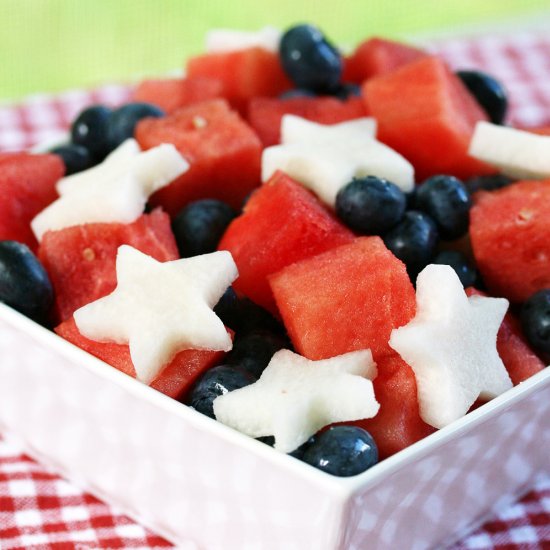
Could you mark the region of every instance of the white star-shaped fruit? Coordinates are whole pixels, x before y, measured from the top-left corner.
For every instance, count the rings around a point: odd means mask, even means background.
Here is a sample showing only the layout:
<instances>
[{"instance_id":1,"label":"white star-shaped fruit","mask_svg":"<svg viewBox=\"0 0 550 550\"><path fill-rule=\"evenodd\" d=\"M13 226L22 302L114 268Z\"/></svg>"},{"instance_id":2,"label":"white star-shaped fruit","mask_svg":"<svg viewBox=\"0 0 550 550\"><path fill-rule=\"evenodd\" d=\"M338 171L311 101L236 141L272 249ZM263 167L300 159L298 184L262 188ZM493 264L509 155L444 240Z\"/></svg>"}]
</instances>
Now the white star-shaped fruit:
<instances>
[{"instance_id":1,"label":"white star-shaped fruit","mask_svg":"<svg viewBox=\"0 0 550 550\"><path fill-rule=\"evenodd\" d=\"M206 51L209 53L217 53L237 51L254 47L260 47L266 50L276 53L278 52L281 35L281 31L271 26L267 26L257 31L246 31L227 29L215 29L206 33Z\"/></svg>"},{"instance_id":2,"label":"white star-shaped fruit","mask_svg":"<svg viewBox=\"0 0 550 550\"><path fill-rule=\"evenodd\" d=\"M550 137L499 125L492 124L481 120L476 126L469 148L469 155L500 168L501 172L513 178L522 179L545 179L550 177Z\"/></svg>"},{"instance_id":3,"label":"white star-shaped fruit","mask_svg":"<svg viewBox=\"0 0 550 550\"><path fill-rule=\"evenodd\" d=\"M162 263L127 245L119 247L116 261L117 287L111 294L79 309L73 315L81 335L96 341L129 344L131 357L138 379L147 384L154 380L162 368L180 351L186 349L231 350L232 342L222 322L212 310L228 287L238 276L237 268L230 253L224 251Z\"/></svg>"},{"instance_id":4,"label":"white star-shaped fruit","mask_svg":"<svg viewBox=\"0 0 550 550\"><path fill-rule=\"evenodd\" d=\"M467 297L455 271L448 265L429 265L417 277L417 314L409 324L393 330L389 343L413 369L417 383L421 418L433 427L441 428L466 414L479 396L490 399L499 395L512 387L512 383L496 348L497 333L508 307L508 300L501 298L490 298L477 296Z\"/></svg>"},{"instance_id":5,"label":"white star-shaped fruit","mask_svg":"<svg viewBox=\"0 0 550 550\"><path fill-rule=\"evenodd\" d=\"M355 178L371 175L387 179L398 186L406 193L414 188L414 169L408 161L392 149L373 138L372 133L377 130L369 123L362 122L363 127L349 123L333 125L325 125L309 122L299 125L295 119L300 117L293 117L283 122L282 128L284 140L281 144L264 149L262 156L262 179L265 183L277 170L281 170L315 193L327 205L334 207L338 191ZM313 137L315 128L317 127L317 137Z\"/></svg>"},{"instance_id":6,"label":"white star-shaped fruit","mask_svg":"<svg viewBox=\"0 0 550 550\"><path fill-rule=\"evenodd\" d=\"M257 382L251 385L226 394L215 399L214 408L216 419L252 437L275 436L275 449L284 452L293 451L323 427L336 422L352 421L375 416L379 409L374 393L372 381L377 374L370 350L361 350L318 361L311 361L288 350L281 350L275 354Z\"/></svg>"},{"instance_id":7,"label":"white star-shaped fruit","mask_svg":"<svg viewBox=\"0 0 550 550\"><path fill-rule=\"evenodd\" d=\"M46 231L59 229L87 223L130 223L136 220L143 212L148 197L157 190L168 184L188 169L189 165L172 144L163 144L144 152L136 151L134 140L124 143L101 164L86 171L62 179L57 186L61 196L33 219L31 226L36 237L40 240Z\"/></svg>"},{"instance_id":8,"label":"white star-shaped fruit","mask_svg":"<svg viewBox=\"0 0 550 550\"><path fill-rule=\"evenodd\" d=\"M126 172L132 159L141 153L139 145L135 139L127 139L113 151L100 163L95 166L83 171L65 177L59 180L56 185L56 189L59 194L63 195L70 191L79 187L85 187L93 184L99 181L107 179L115 180Z\"/></svg>"},{"instance_id":9,"label":"white star-shaped fruit","mask_svg":"<svg viewBox=\"0 0 550 550\"><path fill-rule=\"evenodd\" d=\"M346 143L359 140L364 140L367 144L376 137L377 125L376 120L371 117L364 117L330 125L317 123L295 115L287 114L282 116L281 127L281 143L286 145L292 143L313 143L326 142L333 143L339 141Z\"/></svg>"}]
</instances>

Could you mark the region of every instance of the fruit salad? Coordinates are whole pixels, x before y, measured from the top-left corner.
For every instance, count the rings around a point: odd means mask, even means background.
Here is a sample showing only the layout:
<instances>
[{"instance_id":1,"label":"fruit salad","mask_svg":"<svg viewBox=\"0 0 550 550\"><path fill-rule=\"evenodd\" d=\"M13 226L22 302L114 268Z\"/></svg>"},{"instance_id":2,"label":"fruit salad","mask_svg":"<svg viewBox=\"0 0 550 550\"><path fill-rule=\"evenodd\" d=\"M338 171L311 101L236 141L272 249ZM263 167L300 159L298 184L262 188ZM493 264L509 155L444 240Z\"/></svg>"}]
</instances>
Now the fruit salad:
<instances>
[{"instance_id":1,"label":"fruit salad","mask_svg":"<svg viewBox=\"0 0 550 550\"><path fill-rule=\"evenodd\" d=\"M213 31L207 38L207 53L187 60L185 78L148 79L136 86L132 102L114 109L99 104L88 107L73 120L69 141L44 154L0 153L0 300L115 368L207 416L328 473L341 476L355 476L543 370L550 354L550 238L546 219L550 209L550 136L505 126L508 101L504 87L490 75L466 69L453 73L441 58L414 47L380 38L368 38L345 57L316 26L298 25L281 32L268 27L257 32Z\"/></svg>"}]
</instances>

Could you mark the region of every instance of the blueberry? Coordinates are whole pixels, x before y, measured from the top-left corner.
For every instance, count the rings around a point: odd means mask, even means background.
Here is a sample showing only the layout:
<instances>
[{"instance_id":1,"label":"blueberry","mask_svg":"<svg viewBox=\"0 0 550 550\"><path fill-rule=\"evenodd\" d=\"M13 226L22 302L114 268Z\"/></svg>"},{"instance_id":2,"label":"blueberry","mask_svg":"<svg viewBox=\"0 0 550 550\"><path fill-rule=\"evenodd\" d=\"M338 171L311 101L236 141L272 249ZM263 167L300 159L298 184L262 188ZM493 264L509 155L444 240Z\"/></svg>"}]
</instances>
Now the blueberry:
<instances>
[{"instance_id":1,"label":"blueberry","mask_svg":"<svg viewBox=\"0 0 550 550\"><path fill-rule=\"evenodd\" d=\"M532 295L523 305L521 311L521 323L523 331L528 341L534 349L546 355L550 355L550 289L543 289Z\"/></svg>"},{"instance_id":2,"label":"blueberry","mask_svg":"<svg viewBox=\"0 0 550 550\"><path fill-rule=\"evenodd\" d=\"M257 329L241 335L236 335L232 351L227 357L226 362L250 373L257 378L262 374L274 354L281 349L289 347L286 339L280 335L266 330Z\"/></svg>"},{"instance_id":3,"label":"blueberry","mask_svg":"<svg viewBox=\"0 0 550 550\"><path fill-rule=\"evenodd\" d=\"M444 175L438 175L428 179L419 186L416 191L415 204L416 208L428 213L435 221L442 239L449 240L459 238L467 232L469 223L469 213L471 206L470 196L464 184L458 179L452 176Z\"/></svg>"},{"instance_id":4,"label":"blueberry","mask_svg":"<svg viewBox=\"0 0 550 550\"><path fill-rule=\"evenodd\" d=\"M466 188L471 195L476 192L481 190L488 191L496 190L510 185L514 180L511 178L502 174L494 174L492 175L478 176L470 178L464 182Z\"/></svg>"},{"instance_id":5,"label":"blueberry","mask_svg":"<svg viewBox=\"0 0 550 550\"><path fill-rule=\"evenodd\" d=\"M476 269L472 266L461 252L453 250L445 250L440 252L439 252L433 260L432 263L436 264L449 265L455 270L464 288L475 286L478 280L478 274Z\"/></svg>"},{"instance_id":6,"label":"blueberry","mask_svg":"<svg viewBox=\"0 0 550 550\"><path fill-rule=\"evenodd\" d=\"M269 446L273 447L275 443L275 439L274 436L264 436L256 438L256 440L261 442Z\"/></svg>"},{"instance_id":7,"label":"blueberry","mask_svg":"<svg viewBox=\"0 0 550 550\"><path fill-rule=\"evenodd\" d=\"M327 473L342 477L354 476L367 470L378 462L378 450L375 441L368 432L360 428L352 426L334 426L316 436L315 441L308 446L302 457L303 461Z\"/></svg>"},{"instance_id":8,"label":"blueberry","mask_svg":"<svg viewBox=\"0 0 550 550\"><path fill-rule=\"evenodd\" d=\"M279 99L285 100L287 99L291 99L309 97L315 97L318 95L313 92L309 90L305 89L298 88L294 88L286 91L279 95Z\"/></svg>"},{"instance_id":9,"label":"blueberry","mask_svg":"<svg viewBox=\"0 0 550 550\"><path fill-rule=\"evenodd\" d=\"M349 99L351 97L361 97L362 94L360 85L353 83L342 83L333 93L338 99L345 100Z\"/></svg>"},{"instance_id":10,"label":"blueberry","mask_svg":"<svg viewBox=\"0 0 550 550\"><path fill-rule=\"evenodd\" d=\"M323 34L316 28L310 25L298 25L285 32L281 39L279 50L279 54L284 71L297 87L321 93L330 93L337 88L340 81L343 66L340 54L327 40Z\"/></svg>"},{"instance_id":11,"label":"blueberry","mask_svg":"<svg viewBox=\"0 0 550 550\"><path fill-rule=\"evenodd\" d=\"M417 187L415 186L410 192L406 193L405 194L406 204L406 208L407 210L411 210L415 208L416 196L416 191Z\"/></svg>"},{"instance_id":12,"label":"blueberry","mask_svg":"<svg viewBox=\"0 0 550 550\"><path fill-rule=\"evenodd\" d=\"M84 146L73 144L66 144L53 148L50 152L59 156L62 160L65 166L65 175L69 175L80 172L89 168L95 164L94 160L89 151Z\"/></svg>"},{"instance_id":13,"label":"blueberry","mask_svg":"<svg viewBox=\"0 0 550 550\"><path fill-rule=\"evenodd\" d=\"M101 105L94 105L82 111L74 121L71 128L71 140L73 144L85 147L97 161L101 161L111 150L109 143L108 132L109 120L112 113L111 109Z\"/></svg>"},{"instance_id":14,"label":"blueberry","mask_svg":"<svg viewBox=\"0 0 550 550\"><path fill-rule=\"evenodd\" d=\"M390 251L406 265L410 278L414 281L419 272L431 261L434 255L438 241L438 234L436 225L430 217L424 213L412 210L405 213L403 220L383 237L384 242Z\"/></svg>"},{"instance_id":15,"label":"blueberry","mask_svg":"<svg viewBox=\"0 0 550 550\"><path fill-rule=\"evenodd\" d=\"M45 270L36 257L26 245L13 241L0 241L0 301L38 322L45 322L53 303L53 288Z\"/></svg>"},{"instance_id":16,"label":"blueberry","mask_svg":"<svg viewBox=\"0 0 550 550\"><path fill-rule=\"evenodd\" d=\"M308 441L307 441L292 452L288 453L288 455L293 457L299 460L301 460L305 451L315 440L315 436L311 436ZM272 447L275 445L275 436L264 436L256 438L256 440L261 442Z\"/></svg>"},{"instance_id":17,"label":"blueberry","mask_svg":"<svg viewBox=\"0 0 550 550\"><path fill-rule=\"evenodd\" d=\"M248 332L261 329L281 335L286 335L286 331L283 325L266 310L245 297L240 299L239 307L240 311L240 319L236 330L242 332Z\"/></svg>"},{"instance_id":18,"label":"blueberry","mask_svg":"<svg viewBox=\"0 0 550 550\"><path fill-rule=\"evenodd\" d=\"M228 287L214 308L214 312L222 321L226 326L236 331L237 329L235 328L239 321L240 316L239 299L232 287Z\"/></svg>"},{"instance_id":19,"label":"blueberry","mask_svg":"<svg viewBox=\"0 0 550 550\"><path fill-rule=\"evenodd\" d=\"M490 120L495 124L503 124L505 119L508 105L507 94L505 89L501 83L489 74L479 71L458 71L456 74L462 81L466 87L474 97L478 103L488 115Z\"/></svg>"},{"instance_id":20,"label":"blueberry","mask_svg":"<svg viewBox=\"0 0 550 550\"><path fill-rule=\"evenodd\" d=\"M293 451L287 454L290 456L299 460L302 460L305 452L316 440L316 435L312 436L305 442L300 446Z\"/></svg>"},{"instance_id":21,"label":"blueberry","mask_svg":"<svg viewBox=\"0 0 550 550\"><path fill-rule=\"evenodd\" d=\"M348 227L359 233L369 235L382 235L398 223L403 217L406 206L406 198L403 192L394 184L386 180L372 176L353 180L339 191L336 198L336 214Z\"/></svg>"},{"instance_id":22,"label":"blueberry","mask_svg":"<svg viewBox=\"0 0 550 550\"><path fill-rule=\"evenodd\" d=\"M152 104L139 102L129 103L113 111L108 124L108 138L110 149L113 150L126 140L134 137L134 130L137 124L141 119L149 117L161 118L165 116L165 112L157 106Z\"/></svg>"},{"instance_id":23,"label":"blueberry","mask_svg":"<svg viewBox=\"0 0 550 550\"><path fill-rule=\"evenodd\" d=\"M236 217L236 213L230 206L223 202L215 199L203 199L190 203L179 212L173 221L172 228L182 257L188 257L208 253L215 251L222 236L230 222Z\"/></svg>"},{"instance_id":24,"label":"blueberry","mask_svg":"<svg viewBox=\"0 0 550 550\"><path fill-rule=\"evenodd\" d=\"M217 397L254 383L257 380L251 374L227 365L220 365L208 370L198 381L192 389L188 397L188 404L199 412L214 419L213 402Z\"/></svg>"},{"instance_id":25,"label":"blueberry","mask_svg":"<svg viewBox=\"0 0 550 550\"><path fill-rule=\"evenodd\" d=\"M248 299L243 297L238 297L232 287L229 287L216 305L214 311L226 326L232 329L241 336L251 331L264 330L281 336L286 334L283 326L268 312Z\"/></svg>"}]
</instances>

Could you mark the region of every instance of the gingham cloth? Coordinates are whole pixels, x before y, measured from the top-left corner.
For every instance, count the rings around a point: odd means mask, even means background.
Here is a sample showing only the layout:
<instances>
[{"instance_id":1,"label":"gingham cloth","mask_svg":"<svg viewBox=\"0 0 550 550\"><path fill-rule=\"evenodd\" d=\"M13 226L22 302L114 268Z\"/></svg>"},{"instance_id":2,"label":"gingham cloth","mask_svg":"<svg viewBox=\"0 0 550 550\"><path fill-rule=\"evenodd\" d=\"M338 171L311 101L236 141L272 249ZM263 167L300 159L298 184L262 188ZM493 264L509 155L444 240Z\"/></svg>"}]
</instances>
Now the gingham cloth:
<instances>
[{"instance_id":1,"label":"gingham cloth","mask_svg":"<svg viewBox=\"0 0 550 550\"><path fill-rule=\"evenodd\" d=\"M106 548L169 548L170 544L103 503L53 474L22 454L16 444L0 437L0 549L53 549L60 550ZM431 45L456 69L480 68L489 71L506 85L511 99L510 123L520 126L550 125L550 37L540 33L521 32L513 35L498 35L447 40ZM35 95L18 104L0 106L0 150L16 150L55 140L82 108L90 103L120 104L130 97L130 87L122 85L108 85L89 91L72 91L56 95ZM453 546L451 550L546 550L550 550L550 479L542 476L531 492L460 542Z\"/></svg>"}]
</instances>

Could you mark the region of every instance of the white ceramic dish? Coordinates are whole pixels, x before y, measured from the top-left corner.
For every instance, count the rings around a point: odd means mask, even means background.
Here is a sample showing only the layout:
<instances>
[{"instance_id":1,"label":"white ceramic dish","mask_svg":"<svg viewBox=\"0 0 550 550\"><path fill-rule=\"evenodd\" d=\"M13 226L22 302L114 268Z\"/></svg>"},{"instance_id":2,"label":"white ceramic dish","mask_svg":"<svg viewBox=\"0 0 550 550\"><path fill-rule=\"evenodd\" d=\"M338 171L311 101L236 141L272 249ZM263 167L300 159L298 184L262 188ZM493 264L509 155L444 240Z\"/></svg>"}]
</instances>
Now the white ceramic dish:
<instances>
[{"instance_id":1,"label":"white ceramic dish","mask_svg":"<svg viewBox=\"0 0 550 550\"><path fill-rule=\"evenodd\" d=\"M550 447L550 368L451 425L354 478L336 478L323 473L205 417L108 366L7 307L0 304L0 428L16 435L29 453L63 475L157 531L179 547L193 543L206 550L304 550L434 548L449 543L492 510L528 489L537 475L550 472L548 454Z\"/></svg>"}]
</instances>

